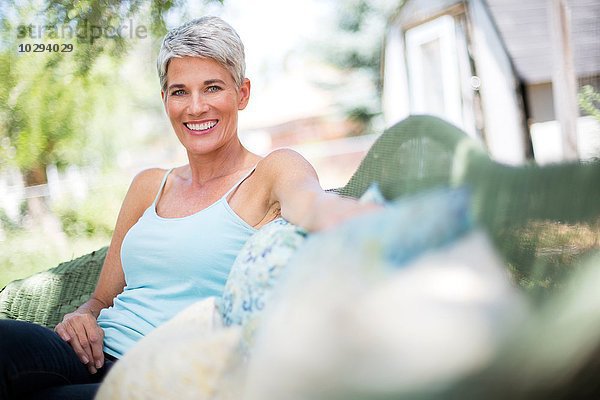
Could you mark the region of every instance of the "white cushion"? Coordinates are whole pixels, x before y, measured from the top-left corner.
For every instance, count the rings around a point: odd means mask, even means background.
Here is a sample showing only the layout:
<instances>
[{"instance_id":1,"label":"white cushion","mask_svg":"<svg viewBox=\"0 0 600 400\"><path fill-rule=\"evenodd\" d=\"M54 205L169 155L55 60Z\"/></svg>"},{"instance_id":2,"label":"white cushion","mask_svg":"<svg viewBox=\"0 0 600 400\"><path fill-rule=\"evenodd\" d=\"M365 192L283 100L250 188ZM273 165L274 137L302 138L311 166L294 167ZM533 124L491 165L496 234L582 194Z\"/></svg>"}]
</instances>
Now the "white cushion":
<instances>
[{"instance_id":1,"label":"white cushion","mask_svg":"<svg viewBox=\"0 0 600 400\"><path fill-rule=\"evenodd\" d=\"M172 319L149 334L115 364L103 382L97 395L98 400L175 399L213 399L216 392L223 393L223 387L228 391L234 389L238 386L227 381L237 379L236 371L240 361L237 350L241 334L239 327L224 328L215 305L215 298L211 297L193 304L178 314Z\"/></svg>"}]
</instances>

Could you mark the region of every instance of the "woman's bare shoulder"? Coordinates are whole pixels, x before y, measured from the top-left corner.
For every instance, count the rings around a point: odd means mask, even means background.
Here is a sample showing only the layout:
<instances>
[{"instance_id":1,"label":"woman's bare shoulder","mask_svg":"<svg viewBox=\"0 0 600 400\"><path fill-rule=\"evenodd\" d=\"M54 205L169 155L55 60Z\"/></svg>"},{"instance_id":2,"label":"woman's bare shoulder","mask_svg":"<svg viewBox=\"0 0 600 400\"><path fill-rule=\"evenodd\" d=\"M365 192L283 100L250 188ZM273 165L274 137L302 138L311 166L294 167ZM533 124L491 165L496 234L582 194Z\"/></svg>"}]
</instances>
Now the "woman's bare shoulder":
<instances>
[{"instance_id":1,"label":"woman's bare shoulder","mask_svg":"<svg viewBox=\"0 0 600 400\"><path fill-rule=\"evenodd\" d=\"M304 189L308 188L313 191L320 189L317 173L310 163L299 153L294 150L285 148L275 150L267 155L261 162L260 168L261 168L260 174L264 177L265 187L269 194L270 203L279 203L283 205L282 201L286 203L285 199L298 193Z\"/></svg>"},{"instance_id":2,"label":"woman's bare shoulder","mask_svg":"<svg viewBox=\"0 0 600 400\"><path fill-rule=\"evenodd\" d=\"M281 148L273 151L264 157L260 162L257 167L268 173L276 175L285 175L289 173L296 173L304 171L314 171L312 165L299 153L293 149L285 148Z\"/></svg>"},{"instance_id":3,"label":"woman's bare shoulder","mask_svg":"<svg viewBox=\"0 0 600 400\"><path fill-rule=\"evenodd\" d=\"M150 168L141 171L134 176L127 195L132 199L134 203L140 204L142 206L148 206L154 199L167 170L160 168Z\"/></svg>"},{"instance_id":4,"label":"woman's bare shoulder","mask_svg":"<svg viewBox=\"0 0 600 400\"><path fill-rule=\"evenodd\" d=\"M132 188L143 190L150 189L154 186L159 185L167 171L166 169L158 168L148 168L150 169L145 169L136 174L133 179L131 185Z\"/></svg>"}]
</instances>

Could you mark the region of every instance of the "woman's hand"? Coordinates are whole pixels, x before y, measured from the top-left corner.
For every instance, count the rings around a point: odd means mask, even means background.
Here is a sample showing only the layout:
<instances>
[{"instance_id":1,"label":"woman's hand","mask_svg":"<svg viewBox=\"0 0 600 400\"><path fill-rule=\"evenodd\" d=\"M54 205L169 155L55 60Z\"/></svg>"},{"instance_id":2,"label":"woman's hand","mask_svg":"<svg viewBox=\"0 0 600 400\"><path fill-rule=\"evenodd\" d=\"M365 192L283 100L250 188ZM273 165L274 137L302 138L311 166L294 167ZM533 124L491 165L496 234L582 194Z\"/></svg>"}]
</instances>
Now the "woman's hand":
<instances>
[{"instance_id":1,"label":"woman's hand","mask_svg":"<svg viewBox=\"0 0 600 400\"><path fill-rule=\"evenodd\" d=\"M97 323L96 317L90 312L78 310L64 316L63 321L55 327L55 331L62 339L70 344L83 364L87 366L90 373L95 374L99 368L103 366L104 362L103 343L104 333Z\"/></svg>"}]
</instances>

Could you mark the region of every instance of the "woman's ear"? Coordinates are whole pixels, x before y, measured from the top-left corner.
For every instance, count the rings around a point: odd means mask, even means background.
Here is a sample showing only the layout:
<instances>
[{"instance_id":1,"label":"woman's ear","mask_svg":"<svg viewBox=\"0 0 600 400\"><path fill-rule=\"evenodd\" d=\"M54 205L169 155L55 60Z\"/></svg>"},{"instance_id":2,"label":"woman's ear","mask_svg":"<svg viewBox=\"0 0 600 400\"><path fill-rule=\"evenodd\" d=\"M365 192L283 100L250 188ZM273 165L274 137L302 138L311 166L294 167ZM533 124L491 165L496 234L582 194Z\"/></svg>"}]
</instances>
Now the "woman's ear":
<instances>
[{"instance_id":1,"label":"woman's ear","mask_svg":"<svg viewBox=\"0 0 600 400\"><path fill-rule=\"evenodd\" d=\"M245 109L249 101L251 89L251 83L249 79L245 78L239 90L239 97L238 110L242 110Z\"/></svg>"}]
</instances>

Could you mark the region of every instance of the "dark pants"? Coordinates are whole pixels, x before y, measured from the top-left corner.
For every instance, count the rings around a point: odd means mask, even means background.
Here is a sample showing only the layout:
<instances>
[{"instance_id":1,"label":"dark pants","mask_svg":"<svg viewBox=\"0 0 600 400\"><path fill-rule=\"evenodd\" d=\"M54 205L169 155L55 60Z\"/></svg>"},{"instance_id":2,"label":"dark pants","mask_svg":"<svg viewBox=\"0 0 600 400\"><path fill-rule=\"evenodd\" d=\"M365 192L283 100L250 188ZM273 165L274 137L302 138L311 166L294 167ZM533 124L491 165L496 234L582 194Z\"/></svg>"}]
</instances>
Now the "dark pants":
<instances>
[{"instance_id":1,"label":"dark pants","mask_svg":"<svg viewBox=\"0 0 600 400\"><path fill-rule=\"evenodd\" d=\"M0 320L0 399L93 399L103 378L114 363L114 359L106 358L104 366L95 374L91 374L68 343L64 342L56 333L47 328L27 322L10 320Z\"/></svg>"}]
</instances>

